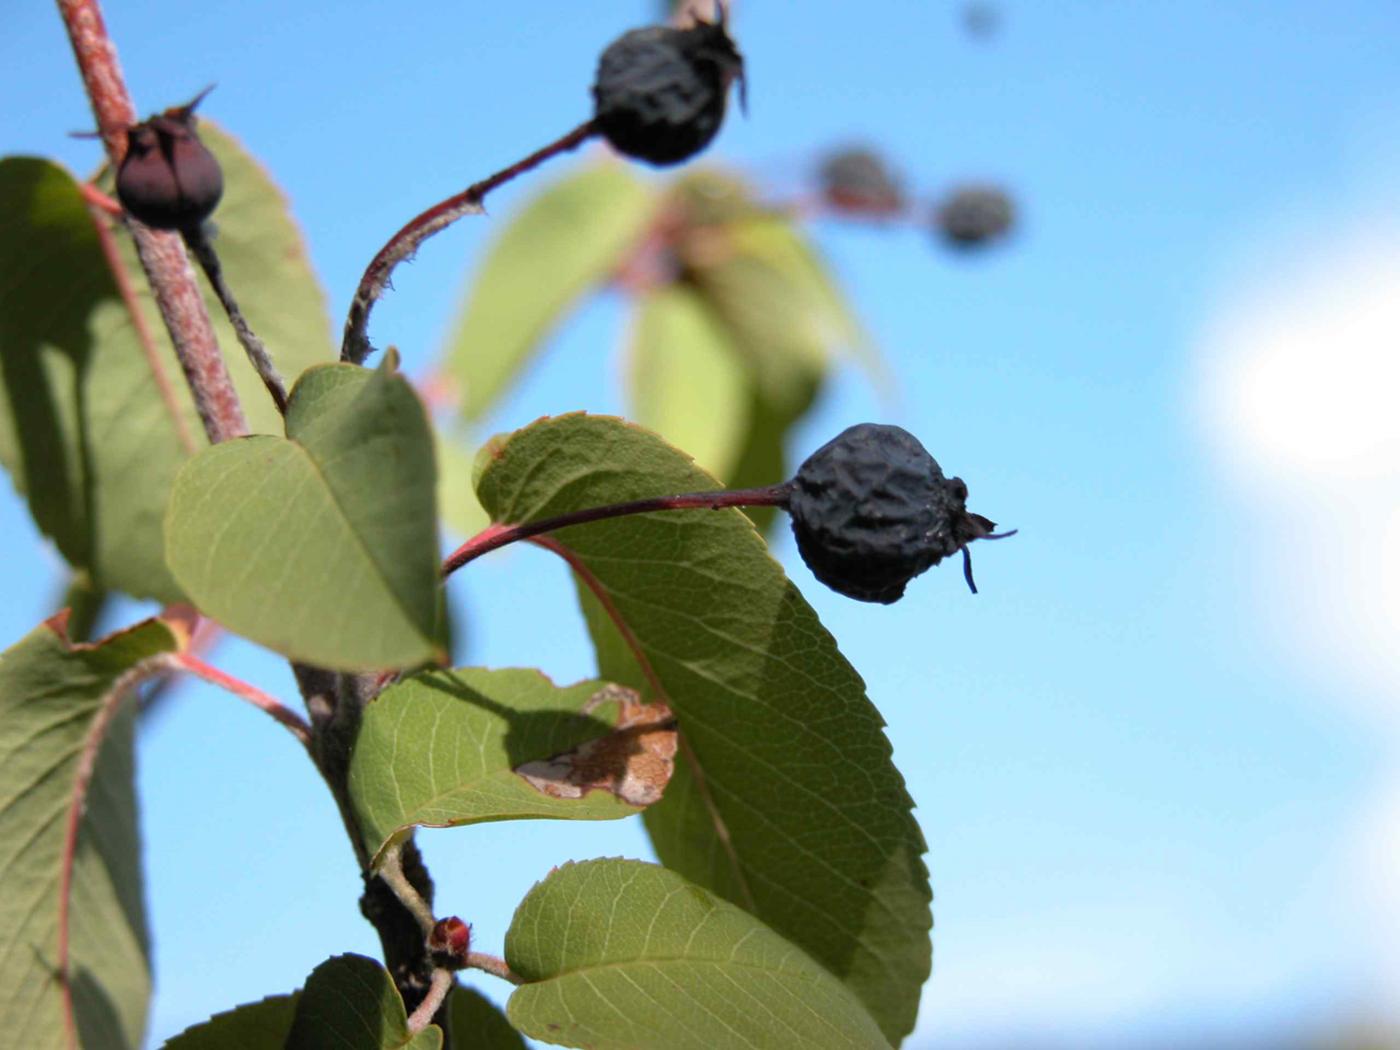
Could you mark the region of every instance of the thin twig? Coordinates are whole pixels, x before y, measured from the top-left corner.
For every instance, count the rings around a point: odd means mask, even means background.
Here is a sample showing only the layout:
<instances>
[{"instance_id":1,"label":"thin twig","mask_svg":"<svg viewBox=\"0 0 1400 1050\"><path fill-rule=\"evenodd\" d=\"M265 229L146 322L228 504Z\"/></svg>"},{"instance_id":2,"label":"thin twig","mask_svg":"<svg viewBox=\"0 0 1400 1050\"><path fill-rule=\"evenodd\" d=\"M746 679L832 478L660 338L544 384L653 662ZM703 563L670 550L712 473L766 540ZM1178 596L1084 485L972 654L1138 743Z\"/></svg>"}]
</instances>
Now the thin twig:
<instances>
[{"instance_id":1,"label":"thin twig","mask_svg":"<svg viewBox=\"0 0 1400 1050\"><path fill-rule=\"evenodd\" d=\"M88 204L99 211L114 218L122 218L125 213L123 207L119 202L102 191L90 182L80 184L81 193Z\"/></svg>"},{"instance_id":2,"label":"thin twig","mask_svg":"<svg viewBox=\"0 0 1400 1050\"><path fill-rule=\"evenodd\" d=\"M216 340L205 304L178 235L153 230L135 221L130 226L142 267L146 273L209 440L214 443L247 433L247 423ZM135 122L135 112L104 22L98 0L57 0L110 163L118 167L126 149L127 129Z\"/></svg>"},{"instance_id":3,"label":"thin twig","mask_svg":"<svg viewBox=\"0 0 1400 1050\"><path fill-rule=\"evenodd\" d=\"M428 990L423 1000L407 1019L407 1029L410 1034L416 1034L428 1026L454 984L454 974L450 970L439 968L433 971Z\"/></svg>"},{"instance_id":4,"label":"thin twig","mask_svg":"<svg viewBox=\"0 0 1400 1050\"><path fill-rule=\"evenodd\" d=\"M298 715L275 698L252 685L229 675L186 651L166 656L166 662L169 667L188 672L235 695L268 714L284 726L306 747L310 746L311 734L309 725Z\"/></svg>"},{"instance_id":5,"label":"thin twig","mask_svg":"<svg viewBox=\"0 0 1400 1050\"><path fill-rule=\"evenodd\" d=\"M415 917L423 931L425 938L431 934L437 922L431 908L404 874L401 855L402 843L396 843L385 852L377 871L379 875L409 912Z\"/></svg>"},{"instance_id":6,"label":"thin twig","mask_svg":"<svg viewBox=\"0 0 1400 1050\"><path fill-rule=\"evenodd\" d=\"M444 577L484 554L509 544L563 528L623 516L645 513L691 509L720 509L753 506L787 506L791 491L789 482L766 487L691 493L643 499L584 509L520 525L491 525L462 545L445 560L441 570Z\"/></svg>"},{"instance_id":7,"label":"thin twig","mask_svg":"<svg viewBox=\"0 0 1400 1050\"><path fill-rule=\"evenodd\" d=\"M429 208L411 220L390 238L369 263L359 283L347 317L340 359L361 364L373 349L368 340L367 329L373 307L388 285L393 269L401 262L415 254L424 241L466 215L481 214L482 202L489 192L555 156L575 149L597 132L591 119L525 158Z\"/></svg>"},{"instance_id":8,"label":"thin twig","mask_svg":"<svg viewBox=\"0 0 1400 1050\"><path fill-rule=\"evenodd\" d=\"M252 330L225 280L217 254L203 226L186 228L182 233L185 243L201 266L225 311L238 339L281 414L285 415L287 403L286 387L264 343Z\"/></svg>"},{"instance_id":9,"label":"thin twig","mask_svg":"<svg viewBox=\"0 0 1400 1050\"><path fill-rule=\"evenodd\" d=\"M503 959L485 953L475 952L470 952L467 957L467 968L478 969L498 977L516 985L522 985L527 983L523 978L513 972Z\"/></svg>"}]
</instances>

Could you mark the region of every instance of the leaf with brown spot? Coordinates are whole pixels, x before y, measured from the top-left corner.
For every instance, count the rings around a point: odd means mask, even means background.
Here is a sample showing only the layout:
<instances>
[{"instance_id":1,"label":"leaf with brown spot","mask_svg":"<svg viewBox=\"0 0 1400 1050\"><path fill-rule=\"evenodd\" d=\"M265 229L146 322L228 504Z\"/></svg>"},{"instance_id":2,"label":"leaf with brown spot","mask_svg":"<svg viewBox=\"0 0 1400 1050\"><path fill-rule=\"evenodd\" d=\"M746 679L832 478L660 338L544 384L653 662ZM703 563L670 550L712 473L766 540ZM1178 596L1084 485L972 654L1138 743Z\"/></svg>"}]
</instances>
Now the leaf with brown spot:
<instances>
[{"instance_id":1,"label":"leaf with brown spot","mask_svg":"<svg viewBox=\"0 0 1400 1050\"><path fill-rule=\"evenodd\" d=\"M542 760L531 761L518 766L515 771L540 792L558 799L577 799L594 790L607 791L633 806L648 806L660 800L673 772L678 739L673 714L663 702L643 704L635 691L609 684L588 700L581 712L588 715L605 701L616 700L621 708L614 731Z\"/></svg>"},{"instance_id":2,"label":"leaf with brown spot","mask_svg":"<svg viewBox=\"0 0 1400 1050\"><path fill-rule=\"evenodd\" d=\"M388 688L366 707L351 763L348 787L359 824L376 858L416 826L442 827L509 819L616 819L640 813L641 807L610 791L583 792L573 798L543 792L515 772L519 767L561 755L592 740L617 735L625 695L633 706L639 706L632 692L591 680L560 688L535 669L463 669L422 672ZM618 736L630 746L634 741L625 733Z\"/></svg>"}]
</instances>

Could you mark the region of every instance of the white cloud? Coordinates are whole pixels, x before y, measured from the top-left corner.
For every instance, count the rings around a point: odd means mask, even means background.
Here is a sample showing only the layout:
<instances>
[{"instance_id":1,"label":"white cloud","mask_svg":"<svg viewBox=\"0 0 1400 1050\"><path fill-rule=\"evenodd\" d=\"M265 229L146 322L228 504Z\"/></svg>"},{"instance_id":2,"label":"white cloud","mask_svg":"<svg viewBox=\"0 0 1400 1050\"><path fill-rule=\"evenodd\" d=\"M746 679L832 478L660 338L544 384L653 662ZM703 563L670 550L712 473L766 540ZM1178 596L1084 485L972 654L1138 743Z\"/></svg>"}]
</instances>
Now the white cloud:
<instances>
[{"instance_id":1,"label":"white cloud","mask_svg":"<svg viewBox=\"0 0 1400 1050\"><path fill-rule=\"evenodd\" d=\"M1205 339L1205 382L1209 412L1219 444L1243 479L1266 482L1281 496L1306 497L1320 487L1373 504L1393 505L1400 492L1400 237L1383 241L1363 238L1346 245L1308 251L1312 261L1289 272L1270 274L1222 317Z\"/></svg>"},{"instance_id":2,"label":"white cloud","mask_svg":"<svg viewBox=\"0 0 1400 1050\"><path fill-rule=\"evenodd\" d=\"M1208 430L1227 477L1251 511L1250 546L1257 558L1256 597L1259 618L1277 631L1280 659L1316 676L1323 694L1367 723L1392 748L1391 772L1357 820L1348 868L1382 1001L1400 1002L1400 233L1382 237L1373 231L1322 243L1299 244L1296 264L1275 258L1256 275L1254 285L1222 313L1201 344L1201 387Z\"/></svg>"},{"instance_id":3,"label":"white cloud","mask_svg":"<svg viewBox=\"0 0 1400 1050\"><path fill-rule=\"evenodd\" d=\"M1305 263L1277 265L1223 312L1201 343L1202 387L1208 429L1231 481L1249 501L1258 532L1250 537L1262 554L1260 591L1265 600L1264 618L1283 630L1288 652L1336 679L1343 695L1366 700L1366 709L1400 739L1400 234L1393 237L1360 236L1329 246L1308 244Z\"/></svg>"}]
</instances>

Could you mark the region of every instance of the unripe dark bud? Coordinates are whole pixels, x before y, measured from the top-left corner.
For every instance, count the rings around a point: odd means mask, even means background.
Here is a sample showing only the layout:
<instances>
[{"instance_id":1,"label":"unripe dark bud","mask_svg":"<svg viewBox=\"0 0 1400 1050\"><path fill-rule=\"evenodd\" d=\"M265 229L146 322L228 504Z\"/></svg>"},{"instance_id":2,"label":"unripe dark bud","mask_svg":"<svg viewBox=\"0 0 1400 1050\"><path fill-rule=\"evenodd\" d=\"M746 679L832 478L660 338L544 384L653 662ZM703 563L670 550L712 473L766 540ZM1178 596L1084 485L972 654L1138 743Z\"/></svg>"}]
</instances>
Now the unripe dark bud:
<instances>
[{"instance_id":1,"label":"unripe dark bud","mask_svg":"<svg viewBox=\"0 0 1400 1050\"><path fill-rule=\"evenodd\" d=\"M900 427L867 423L850 427L805 460L793 480L789 508L799 552L816 577L836 591L859 600L889 604L901 598L909 580L958 551L974 539L991 536L995 523L965 510L967 487L960 478L948 478L916 438ZM972 583L969 560L966 579Z\"/></svg>"},{"instance_id":2,"label":"unripe dark bud","mask_svg":"<svg viewBox=\"0 0 1400 1050\"><path fill-rule=\"evenodd\" d=\"M691 28L651 27L630 31L612 43L601 56L593 89L595 104L594 122L600 132L618 152L658 165L676 164L694 155L710 143L723 123L729 89L735 79L740 79L742 91L743 61L721 18L717 23L699 22Z\"/></svg>"},{"instance_id":3,"label":"unripe dark bud","mask_svg":"<svg viewBox=\"0 0 1400 1050\"><path fill-rule=\"evenodd\" d=\"M213 211L222 196L223 180L219 163L196 135L194 109L198 99L186 106L174 108L128 129L128 148L118 170L116 183L117 195L126 211L146 225L157 229L178 230L198 227Z\"/></svg>"},{"instance_id":4,"label":"unripe dark bud","mask_svg":"<svg viewBox=\"0 0 1400 1050\"><path fill-rule=\"evenodd\" d=\"M879 155L867 149L853 148L833 153L822 164L819 175L823 198L830 207L841 212L873 216L888 216L902 211L905 203L902 189Z\"/></svg>"},{"instance_id":5,"label":"unripe dark bud","mask_svg":"<svg viewBox=\"0 0 1400 1050\"><path fill-rule=\"evenodd\" d=\"M465 968L470 950L471 927L459 918L455 916L437 920L427 940L427 946L435 966L446 969L455 970Z\"/></svg>"},{"instance_id":6,"label":"unripe dark bud","mask_svg":"<svg viewBox=\"0 0 1400 1050\"><path fill-rule=\"evenodd\" d=\"M1004 237L1010 232L1015 220L1015 207L1010 197L999 187L974 185L955 190L935 209L933 219L934 231L955 247L964 249L980 247Z\"/></svg>"}]
</instances>

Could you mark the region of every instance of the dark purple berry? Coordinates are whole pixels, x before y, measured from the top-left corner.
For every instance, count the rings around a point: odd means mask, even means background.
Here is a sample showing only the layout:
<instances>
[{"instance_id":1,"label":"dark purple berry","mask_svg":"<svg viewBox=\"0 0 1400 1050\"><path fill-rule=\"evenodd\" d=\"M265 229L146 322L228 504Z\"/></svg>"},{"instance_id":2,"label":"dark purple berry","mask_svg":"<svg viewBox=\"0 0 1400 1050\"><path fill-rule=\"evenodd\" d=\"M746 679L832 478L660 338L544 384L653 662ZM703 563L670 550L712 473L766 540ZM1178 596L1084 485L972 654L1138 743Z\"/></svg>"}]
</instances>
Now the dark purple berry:
<instances>
[{"instance_id":1,"label":"dark purple berry","mask_svg":"<svg viewBox=\"0 0 1400 1050\"><path fill-rule=\"evenodd\" d=\"M860 215L885 216L896 214L903 210L905 202L901 187L879 155L867 149L853 148L833 153L823 163L819 172L822 196L828 205L838 211Z\"/></svg>"},{"instance_id":2,"label":"dark purple berry","mask_svg":"<svg viewBox=\"0 0 1400 1050\"><path fill-rule=\"evenodd\" d=\"M596 127L618 152L658 165L674 164L689 158L709 144L722 124L730 84L743 77L743 60L722 19L715 23L699 22L691 28L651 27L630 31L612 43L601 56L593 89Z\"/></svg>"},{"instance_id":3,"label":"dark purple berry","mask_svg":"<svg viewBox=\"0 0 1400 1050\"><path fill-rule=\"evenodd\" d=\"M968 489L960 478L948 478L916 438L900 427L867 423L850 427L805 460L792 482L789 506L799 553L817 578L836 591L859 600L889 604L902 597L907 582L948 556L965 549L972 540L991 536L995 523L964 508ZM970 587L972 583L969 559L964 565Z\"/></svg>"},{"instance_id":4,"label":"dark purple berry","mask_svg":"<svg viewBox=\"0 0 1400 1050\"><path fill-rule=\"evenodd\" d=\"M200 141L195 131L194 108L203 95L187 105L170 109L128 129L128 149L118 169L116 184L118 197L127 212L146 225L157 229L174 230L198 227L212 212L222 196L223 180L220 167L213 155Z\"/></svg>"},{"instance_id":5,"label":"dark purple berry","mask_svg":"<svg viewBox=\"0 0 1400 1050\"><path fill-rule=\"evenodd\" d=\"M970 185L956 190L937 206L934 212L933 223L935 231L954 247L966 249L977 248L1004 237L1010 232L1015 220L1015 207L1010 197L1000 188L988 185Z\"/></svg>"}]
</instances>

